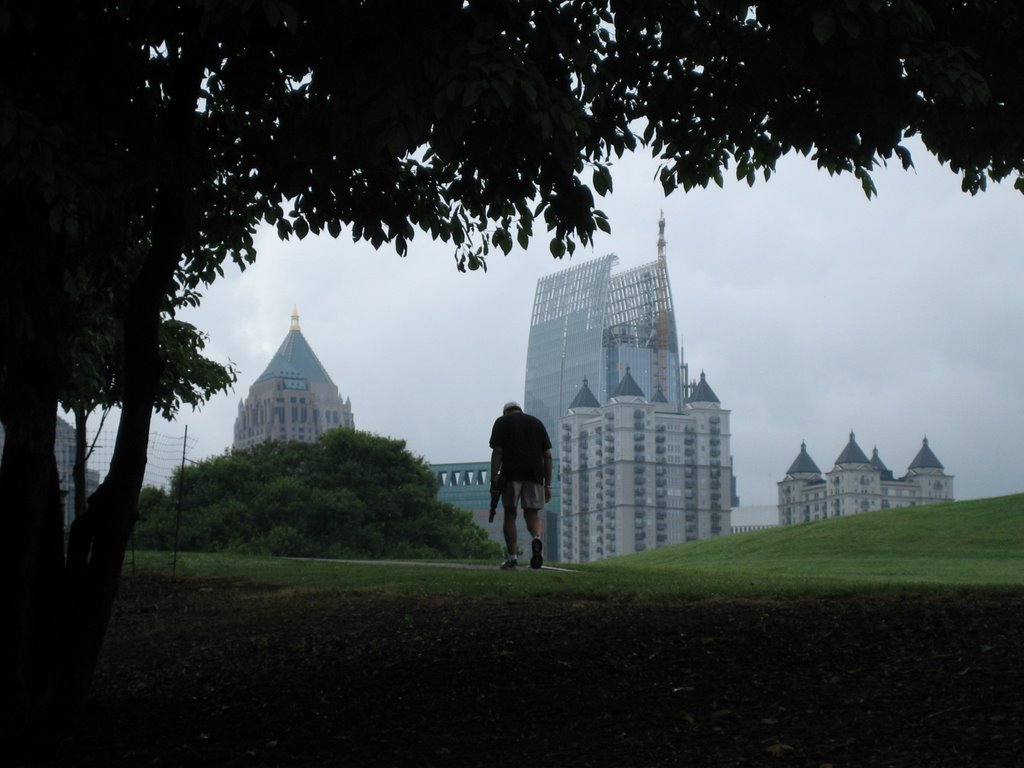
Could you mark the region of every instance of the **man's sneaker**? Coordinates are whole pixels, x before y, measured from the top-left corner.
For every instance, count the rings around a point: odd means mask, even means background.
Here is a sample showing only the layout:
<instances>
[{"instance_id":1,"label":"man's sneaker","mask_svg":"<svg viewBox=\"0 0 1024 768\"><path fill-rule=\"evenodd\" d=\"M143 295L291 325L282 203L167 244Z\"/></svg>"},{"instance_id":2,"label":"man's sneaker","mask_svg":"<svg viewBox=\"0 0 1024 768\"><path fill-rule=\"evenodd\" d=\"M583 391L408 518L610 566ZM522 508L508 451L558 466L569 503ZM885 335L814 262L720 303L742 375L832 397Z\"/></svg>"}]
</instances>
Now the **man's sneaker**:
<instances>
[{"instance_id":1,"label":"man's sneaker","mask_svg":"<svg viewBox=\"0 0 1024 768\"><path fill-rule=\"evenodd\" d=\"M542 543L540 538L534 538L531 545L532 549L532 556L530 562L530 567L533 569L539 569L543 566L542 547Z\"/></svg>"},{"instance_id":2,"label":"man's sneaker","mask_svg":"<svg viewBox=\"0 0 1024 768\"><path fill-rule=\"evenodd\" d=\"M501 564L500 568L504 570L507 569L515 569L517 565L517 561L514 559L507 559Z\"/></svg>"}]
</instances>

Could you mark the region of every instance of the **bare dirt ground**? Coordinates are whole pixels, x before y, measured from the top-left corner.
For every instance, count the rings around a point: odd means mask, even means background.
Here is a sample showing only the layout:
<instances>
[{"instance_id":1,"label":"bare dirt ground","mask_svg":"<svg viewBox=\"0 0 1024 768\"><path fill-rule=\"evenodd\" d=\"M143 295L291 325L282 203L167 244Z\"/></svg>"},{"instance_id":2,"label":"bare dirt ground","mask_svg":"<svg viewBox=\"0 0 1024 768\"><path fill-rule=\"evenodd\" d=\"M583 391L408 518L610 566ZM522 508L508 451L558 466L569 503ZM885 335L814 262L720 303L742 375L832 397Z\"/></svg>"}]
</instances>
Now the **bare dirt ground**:
<instances>
[{"instance_id":1,"label":"bare dirt ground","mask_svg":"<svg viewBox=\"0 0 1024 768\"><path fill-rule=\"evenodd\" d=\"M125 581L82 729L61 748L60 766L736 766L908 766L1024 766L1024 595L859 598L825 601L730 601L664 605L575 601L559 598L518 601L413 598L290 592L252 584L139 575Z\"/></svg>"}]
</instances>

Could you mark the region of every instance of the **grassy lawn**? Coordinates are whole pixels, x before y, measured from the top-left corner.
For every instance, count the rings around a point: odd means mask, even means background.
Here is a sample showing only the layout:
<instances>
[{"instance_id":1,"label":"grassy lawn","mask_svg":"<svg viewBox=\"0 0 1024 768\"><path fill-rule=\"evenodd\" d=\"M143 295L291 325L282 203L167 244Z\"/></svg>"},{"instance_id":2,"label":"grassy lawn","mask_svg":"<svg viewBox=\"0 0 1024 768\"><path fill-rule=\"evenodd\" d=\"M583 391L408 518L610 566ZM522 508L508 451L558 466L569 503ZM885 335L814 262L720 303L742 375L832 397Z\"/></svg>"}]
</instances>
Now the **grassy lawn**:
<instances>
[{"instance_id":1,"label":"grassy lawn","mask_svg":"<svg viewBox=\"0 0 1024 768\"><path fill-rule=\"evenodd\" d=\"M171 581L172 554L147 551L129 561L82 732L58 768L161 766L416 765L762 766L885 766L889 768L1014 766L1024 752L1024 566L1024 495L878 513L713 539L557 570L505 572L492 563L349 563L197 553L181 554Z\"/></svg>"},{"instance_id":2,"label":"grassy lawn","mask_svg":"<svg viewBox=\"0 0 1024 768\"><path fill-rule=\"evenodd\" d=\"M1024 494L1005 497L876 512L662 548L585 565L567 565L570 571L502 572L495 568L431 567L420 564L374 564L304 561L223 554L178 553L177 574L241 578L301 589L390 594L511 598L545 596L592 600L690 600L964 590L1024 591ZM129 554L124 573L131 575L133 568L170 572L173 558L169 553L146 552Z\"/></svg>"}]
</instances>

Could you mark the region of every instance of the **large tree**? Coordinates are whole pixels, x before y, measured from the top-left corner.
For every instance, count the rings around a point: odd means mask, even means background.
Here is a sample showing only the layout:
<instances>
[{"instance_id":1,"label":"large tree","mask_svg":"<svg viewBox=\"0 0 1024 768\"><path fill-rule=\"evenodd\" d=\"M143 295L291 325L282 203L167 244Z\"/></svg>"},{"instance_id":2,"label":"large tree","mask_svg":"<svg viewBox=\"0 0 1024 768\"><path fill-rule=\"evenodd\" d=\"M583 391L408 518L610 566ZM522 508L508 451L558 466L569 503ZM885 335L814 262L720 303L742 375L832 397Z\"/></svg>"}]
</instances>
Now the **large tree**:
<instances>
[{"instance_id":1,"label":"large tree","mask_svg":"<svg viewBox=\"0 0 1024 768\"><path fill-rule=\"evenodd\" d=\"M1 1L0 13L0 207L5 217L0 307L0 417L7 431L0 476L2 527L0 706L3 731L47 737L69 720L84 699L107 622L144 472L148 431L155 405L167 396L161 330L182 295L216 278L228 258L244 265L253 258L253 232L260 221L275 223L282 237L345 232L404 254L416 230L452 244L458 268L479 268L493 247L506 253L544 227L556 258L609 224L594 202L611 187L610 159L643 146L661 158L665 192L721 183L728 172L751 183L790 151L808 155L826 172L854 172L871 194L871 168L893 158L912 164L903 140L912 134L963 178L967 192L1024 171L1024 26L1016 0L951 3L934 0L782 0L757 4L709 0L587 2L464 0L284 3L280 0L38 0L32 3ZM107 308L121 354L121 417L111 469L64 547L52 447L57 403L75 389L84 344L78 316L86 306Z\"/></svg>"}]
</instances>

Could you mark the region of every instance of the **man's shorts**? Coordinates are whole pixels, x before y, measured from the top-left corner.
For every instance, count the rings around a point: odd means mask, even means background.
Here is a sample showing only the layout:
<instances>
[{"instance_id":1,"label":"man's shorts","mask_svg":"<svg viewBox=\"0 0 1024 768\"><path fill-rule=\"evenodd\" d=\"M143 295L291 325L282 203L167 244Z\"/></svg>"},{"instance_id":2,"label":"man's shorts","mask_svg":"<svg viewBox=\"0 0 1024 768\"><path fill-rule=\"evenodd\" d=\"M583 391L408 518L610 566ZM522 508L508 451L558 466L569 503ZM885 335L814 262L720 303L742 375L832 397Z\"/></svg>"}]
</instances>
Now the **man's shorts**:
<instances>
[{"instance_id":1,"label":"man's shorts","mask_svg":"<svg viewBox=\"0 0 1024 768\"><path fill-rule=\"evenodd\" d=\"M510 481L506 483L503 490L502 501L504 509L512 511L519 505L524 509L543 509L545 501L544 496L544 484L533 482Z\"/></svg>"}]
</instances>

